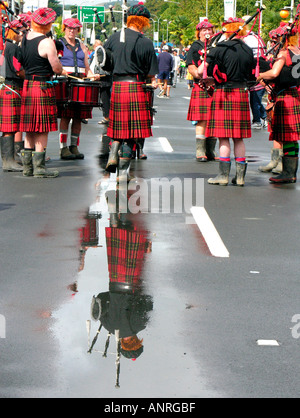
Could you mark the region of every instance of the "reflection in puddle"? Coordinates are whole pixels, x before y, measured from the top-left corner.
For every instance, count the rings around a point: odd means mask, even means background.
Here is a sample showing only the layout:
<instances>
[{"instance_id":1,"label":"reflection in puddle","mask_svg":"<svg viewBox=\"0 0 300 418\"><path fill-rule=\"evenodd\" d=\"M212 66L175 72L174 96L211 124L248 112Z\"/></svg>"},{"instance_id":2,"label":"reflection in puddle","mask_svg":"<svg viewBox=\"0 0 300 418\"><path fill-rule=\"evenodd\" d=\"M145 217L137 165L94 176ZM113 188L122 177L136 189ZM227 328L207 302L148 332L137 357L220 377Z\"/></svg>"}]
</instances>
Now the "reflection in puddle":
<instances>
[{"instance_id":1,"label":"reflection in puddle","mask_svg":"<svg viewBox=\"0 0 300 418\"><path fill-rule=\"evenodd\" d=\"M100 353L104 359L109 354L115 355L116 373L116 388L120 388L120 361L122 357L135 361L143 352L143 338L137 335L145 329L149 320L149 313L153 308L152 297L144 294L142 277L147 254L151 252L151 242L148 238L148 232L144 229L139 217L130 213L127 209L129 194L126 189L105 190L107 185L99 183L98 187L100 192L99 201L100 205L107 203L109 219L109 225L105 227L105 236L109 281L107 291L101 292L92 298L91 309L91 319L99 324L92 342L90 341L92 324L91 320L87 320L88 344L88 353ZM85 255L89 248L99 248L99 221L102 217L101 213L90 208L85 225L81 230L80 271L84 269ZM111 337L113 335L115 340L114 349L110 350ZM108 333L105 341L99 341L105 332Z\"/></svg>"}]
</instances>

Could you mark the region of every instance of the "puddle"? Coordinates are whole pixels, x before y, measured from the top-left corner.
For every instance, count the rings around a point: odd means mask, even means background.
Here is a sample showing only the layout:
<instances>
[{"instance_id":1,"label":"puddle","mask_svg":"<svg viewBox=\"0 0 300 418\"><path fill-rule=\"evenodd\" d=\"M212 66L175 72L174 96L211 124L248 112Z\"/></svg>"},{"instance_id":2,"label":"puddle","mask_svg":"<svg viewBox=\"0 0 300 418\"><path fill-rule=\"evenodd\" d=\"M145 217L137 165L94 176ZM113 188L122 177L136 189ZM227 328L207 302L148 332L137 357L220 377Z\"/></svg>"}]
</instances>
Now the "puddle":
<instances>
[{"instance_id":1,"label":"puddle","mask_svg":"<svg viewBox=\"0 0 300 418\"><path fill-rule=\"evenodd\" d=\"M168 264L173 262L166 257L168 245L162 234L149 229L149 213L132 214L126 207L131 192L116 187L116 177L104 175L96 183L96 200L88 209L83 227L79 230L80 239L79 268L77 278L69 287L72 297L53 314L55 321L52 332L60 347L60 358L57 378L63 388L62 396L99 397L182 397L187 396L194 397L209 396L195 363L195 358L185 336L184 316L193 311L172 283L172 276L167 277ZM165 266L161 265L161 260L165 260Z\"/></svg>"}]
</instances>

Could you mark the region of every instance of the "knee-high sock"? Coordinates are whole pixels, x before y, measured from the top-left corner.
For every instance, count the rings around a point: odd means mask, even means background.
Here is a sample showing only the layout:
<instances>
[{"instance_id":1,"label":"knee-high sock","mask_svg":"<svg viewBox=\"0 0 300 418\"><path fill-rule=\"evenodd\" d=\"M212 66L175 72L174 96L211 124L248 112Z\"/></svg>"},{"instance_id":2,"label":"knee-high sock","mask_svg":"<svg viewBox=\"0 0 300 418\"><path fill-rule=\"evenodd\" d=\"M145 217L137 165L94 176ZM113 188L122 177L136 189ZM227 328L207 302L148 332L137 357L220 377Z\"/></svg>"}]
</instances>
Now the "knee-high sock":
<instances>
[{"instance_id":1,"label":"knee-high sock","mask_svg":"<svg viewBox=\"0 0 300 418\"><path fill-rule=\"evenodd\" d=\"M284 142L283 145L283 155L289 157L298 157L299 153L299 146L298 142L294 141L296 142Z\"/></svg>"},{"instance_id":2,"label":"knee-high sock","mask_svg":"<svg viewBox=\"0 0 300 418\"><path fill-rule=\"evenodd\" d=\"M67 147L68 130L60 130L59 136L60 148L63 149L61 148Z\"/></svg>"},{"instance_id":3,"label":"knee-high sock","mask_svg":"<svg viewBox=\"0 0 300 418\"><path fill-rule=\"evenodd\" d=\"M77 134L71 133L71 145L74 146L79 146L79 142L80 142L79 138L79 134Z\"/></svg>"}]
</instances>

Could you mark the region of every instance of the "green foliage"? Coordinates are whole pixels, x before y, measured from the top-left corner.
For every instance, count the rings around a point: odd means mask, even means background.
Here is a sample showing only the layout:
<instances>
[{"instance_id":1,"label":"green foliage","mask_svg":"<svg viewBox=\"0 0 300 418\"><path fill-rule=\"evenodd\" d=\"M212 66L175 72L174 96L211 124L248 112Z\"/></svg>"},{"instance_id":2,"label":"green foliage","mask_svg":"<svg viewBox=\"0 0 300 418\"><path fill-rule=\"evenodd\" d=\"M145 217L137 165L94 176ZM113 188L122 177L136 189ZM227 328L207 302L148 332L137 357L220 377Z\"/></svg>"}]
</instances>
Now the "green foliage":
<instances>
[{"instance_id":1,"label":"green foliage","mask_svg":"<svg viewBox=\"0 0 300 418\"><path fill-rule=\"evenodd\" d=\"M146 0L146 6L152 14L153 21L160 18L160 32L159 36L160 40L166 39L166 25L161 23L166 19L171 22L168 29L169 33L168 40L178 46L186 46L191 44L195 38L195 29L200 17L205 17L208 9L208 18L219 30L224 20L224 0L176 0L176 3L172 3L173 0L166 1L162 0ZM290 7L292 1L288 0L264 0L263 3L267 8L263 11L262 26L262 35L265 41L267 41L269 31L279 26L281 19L279 15L280 10L285 7ZM254 14L258 7L254 0L237 0L236 13L236 17L241 17ZM153 31L153 27L147 34L152 38ZM257 31L257 23L253 29ZM154 29L157 30L157 23ZM295 7L297 6L297 2L295 2ZM259 0L258 5L261 5Z\"/></svg>"}]
</instances>

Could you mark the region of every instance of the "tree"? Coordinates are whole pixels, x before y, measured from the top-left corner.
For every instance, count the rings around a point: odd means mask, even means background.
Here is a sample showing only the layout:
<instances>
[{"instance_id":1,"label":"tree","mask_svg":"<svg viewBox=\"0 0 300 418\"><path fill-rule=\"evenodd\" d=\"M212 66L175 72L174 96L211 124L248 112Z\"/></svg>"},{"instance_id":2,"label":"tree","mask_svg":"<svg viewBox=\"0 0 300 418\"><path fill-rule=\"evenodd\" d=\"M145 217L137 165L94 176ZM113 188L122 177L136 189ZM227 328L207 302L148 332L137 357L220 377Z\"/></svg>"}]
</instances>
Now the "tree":
<instances>
[{"instance_id":1,"label":"tree","mask_svg":"<svg viewBox=\"0 0 300 418\"><path fill-rule=\"evenodd\" d=\"M48 7L51 8L56 12L57 16L58 17L62 15L62 6L59 2L58 0L48 0Z\"/></svg>"}]
</instances>

